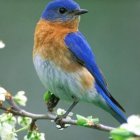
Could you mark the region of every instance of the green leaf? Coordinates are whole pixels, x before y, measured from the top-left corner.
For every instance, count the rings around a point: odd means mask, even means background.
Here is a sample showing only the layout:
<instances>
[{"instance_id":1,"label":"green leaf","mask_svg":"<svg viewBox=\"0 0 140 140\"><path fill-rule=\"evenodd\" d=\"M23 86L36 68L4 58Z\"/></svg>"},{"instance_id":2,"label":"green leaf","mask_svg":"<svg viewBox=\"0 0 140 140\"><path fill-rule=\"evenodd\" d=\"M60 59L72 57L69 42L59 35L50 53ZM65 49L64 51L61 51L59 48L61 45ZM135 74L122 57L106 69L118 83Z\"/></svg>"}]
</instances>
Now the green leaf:
<instances>
[{"instance_id":1,"label":"green leaf","mask_svg":"<svg viewBox=\"0 0 140 140\"><path fill-rule=\"evenodd\" d=\"M87 119L93 119L93 117L92 116L88 116Z\"/></svg>"},{"instance_id":2,"label":"green leaf","mask_svg":"<svg viewBox=\"0 0 140 140\"><path fill-rule=\"evenodd\" d=\"M95 125L99 124L99 118L94 118L93 120L94 124L97 124Z\"/></svg>"},{"instance_id":3,"label":"green leaf","mask_svg":"<svg viewBox=\"0 0 140 140\"><path fill-rule=\"evenodd\" d=\"M32 131L28 132L28 133L24 138L24 140L45 140L45 134L43 133L41 133L37 131Z\"/></svg>"},{"instance_id":4,"label":"green leaf","mask_svg":"<svg viewBox=\"0 0 140 140\"><path fill-rule=\"evenodd\" d=\"M52 95L52 92L48 91L46 93L45 91L43 98L45 102L48 102L50 99Z\"/></svg>"},{"instance_id":5,"label":"green leaf","mask_svg":"<svg viewBox=\"0 0 140 140\"><path fill-rule=\"evenodd\" d=\"M77 125L84 126L88 126L92 125L99 124L99 119L97 118L93 118L92 116L88 116L87 118L83 116L79 115L76 115L77 119Z\"/></svg>"},{"instance_id":6,"label":"green leaf","mask_svg":"<svg viewBox=\"0 0 140 140\"><path fill-rule=\"evenodd\" d=\"M77 125L83 126L86 125L87 121L87 118L86 118L82 116L77 114L76 116L77 118Z\"/></svg>"},{"instance_id":7,"label":"green leaf","mask_svg":"<svg viewBox=\"0 0 140 140\"><path fill-rule=\"evenodd\" d=\"M118 128L113 130L110 132L110 134L113 140L128 140L128 139L133 137L134 136L133 133L130 132L124 129Z\"/></svg>"}]
</instances>

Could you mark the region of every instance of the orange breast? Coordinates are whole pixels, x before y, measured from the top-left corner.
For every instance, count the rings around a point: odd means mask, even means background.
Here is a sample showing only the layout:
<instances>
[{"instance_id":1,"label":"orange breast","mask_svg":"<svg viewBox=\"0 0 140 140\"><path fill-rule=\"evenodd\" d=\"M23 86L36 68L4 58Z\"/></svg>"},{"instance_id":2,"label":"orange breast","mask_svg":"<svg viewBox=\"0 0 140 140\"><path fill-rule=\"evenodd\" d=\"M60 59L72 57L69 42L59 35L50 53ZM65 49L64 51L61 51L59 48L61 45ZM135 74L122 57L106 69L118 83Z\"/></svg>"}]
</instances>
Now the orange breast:
<instances>
[{"instance_id":1,"label":"orange breast","mask_svg":"<svg viewBox=\"0 0 140 140\"><path fill-rule=\"evenodd\" d=\"M87 69L77 62L72 54L68 49L65 44L64 39L67 34L71 32L75 32L77 31L77 27L78 21L74 21L74 23L65 23L65 25L60 23L61 22L55 22L55 24L48 21L42 20L40 20L37 25L35 32L34 41L35 44L34 45L33 56L37 54L38 54L45 60L50 60L65 71L68 72L78 72L80 75L80 79L79 79L82 85L86 88L91 88L93 85L94 79L93 77Z\"/></svg>"}]
</instances>

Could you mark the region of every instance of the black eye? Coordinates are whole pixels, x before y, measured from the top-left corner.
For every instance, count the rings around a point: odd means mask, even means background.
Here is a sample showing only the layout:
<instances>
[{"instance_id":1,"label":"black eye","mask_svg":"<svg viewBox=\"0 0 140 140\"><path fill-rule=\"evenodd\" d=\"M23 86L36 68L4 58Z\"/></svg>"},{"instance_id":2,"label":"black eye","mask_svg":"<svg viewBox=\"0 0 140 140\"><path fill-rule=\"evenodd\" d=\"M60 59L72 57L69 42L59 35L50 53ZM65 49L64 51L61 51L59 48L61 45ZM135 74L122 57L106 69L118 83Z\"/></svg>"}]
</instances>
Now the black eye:
<instances>
[{"instance_id":1,"label":"black eye","mask_svg":"<svg viewBox=\"0 0 140 140\"><path fill-rule=\"evenodd\" d=\"M62 14L66 13L67 11L67 9L63 7L62 6L59 10L59 13Z\"/></svg>"}]
</instances>

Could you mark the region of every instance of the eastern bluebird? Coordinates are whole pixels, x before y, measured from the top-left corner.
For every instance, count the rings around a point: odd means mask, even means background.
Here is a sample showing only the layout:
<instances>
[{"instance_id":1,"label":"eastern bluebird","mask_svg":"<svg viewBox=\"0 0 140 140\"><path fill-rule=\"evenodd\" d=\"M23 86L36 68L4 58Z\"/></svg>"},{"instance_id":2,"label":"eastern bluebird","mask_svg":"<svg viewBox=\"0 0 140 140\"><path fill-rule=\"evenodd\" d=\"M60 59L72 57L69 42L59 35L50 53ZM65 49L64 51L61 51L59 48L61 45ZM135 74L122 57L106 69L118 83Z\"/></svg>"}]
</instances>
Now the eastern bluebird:
<instances>
[{"instance_id":1,"label":"eastern bluebird","mask_svg":"<svg viewBox=\"0 0 140 140\"><path fill-rule=\"evenodd\" d=\"M95 60L95 57L88 43L82 33L78 31L78 28L80 19L80 15L87 13L88 11L84 9L81 9L79 5L73 0L54 0L49 2L42 14L41 18L37 24L35 31L34 39L33 60L35 68L40 79L44 86L49 90L59 99L69 100L74 102L70 108L69 107L69 111L79 102L77 101L82 101L92 103L100 107L108 112L121 123L126 122L126 118L123 113L124 109L112 96L109 91L105 80Z\"/></svg>"}]
</instances>

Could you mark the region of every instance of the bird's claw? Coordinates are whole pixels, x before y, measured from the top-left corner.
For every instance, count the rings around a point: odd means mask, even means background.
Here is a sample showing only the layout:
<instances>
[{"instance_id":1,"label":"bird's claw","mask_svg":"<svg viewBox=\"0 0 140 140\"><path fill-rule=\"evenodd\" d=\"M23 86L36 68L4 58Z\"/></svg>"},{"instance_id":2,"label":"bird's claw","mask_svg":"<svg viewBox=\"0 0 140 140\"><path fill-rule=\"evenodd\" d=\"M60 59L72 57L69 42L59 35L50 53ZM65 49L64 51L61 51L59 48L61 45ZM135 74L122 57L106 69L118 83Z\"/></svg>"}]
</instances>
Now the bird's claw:
<instances>
[{"instance_id":1,"label":"bird's claw","mask_svg":"<svg viewBox=\"0 0 140 140\"><path fill-rule=\"evenodd\" d=\"M60 126L56 128L61 129L68 128L64 125L66 124L61 120L66 117L63 115L58 115L56 119L55 118L55 123Z\"/></svg>"}]
</instances>

